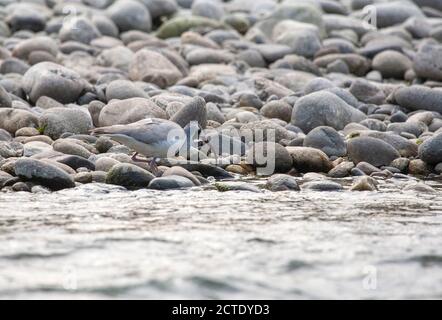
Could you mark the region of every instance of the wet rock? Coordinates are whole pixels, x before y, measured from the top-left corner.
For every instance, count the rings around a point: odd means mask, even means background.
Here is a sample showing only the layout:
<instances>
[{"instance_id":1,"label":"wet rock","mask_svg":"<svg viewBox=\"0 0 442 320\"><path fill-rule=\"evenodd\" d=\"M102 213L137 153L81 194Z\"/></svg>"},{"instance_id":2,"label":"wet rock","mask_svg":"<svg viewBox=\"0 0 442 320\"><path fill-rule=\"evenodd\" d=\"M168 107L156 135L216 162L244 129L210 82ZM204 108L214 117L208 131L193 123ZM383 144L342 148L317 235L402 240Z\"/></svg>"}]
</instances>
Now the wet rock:
<instances>
[{"instance_id":1,"label":"wet rock","mask_svg":"<svg viewBox=\"0 0 442 320\"><path fill-rule=\"evenodd\" d=\"M92 128L92 120L90 115L86 110L79 108L51 108L44 112L40 119L39 126L43 131L44 134L55 140L59 138L63 133L68 132L76 134L87 134Z\"/></svg>"},{"instance_id":2,"label":"wet rock","mask_svg":"<svg viewBox=\"0 0 442 320\"><path fill-rule=\"evenodd\" d=\"M283 174L276 174L272 176L267 180L266 184L266 188L270 190L271 191L287 191L291 190L295 191L299 191L300 189L297 183L296 179L291 176Z\"/></svg>"},{"instance_id":3,"label":"wet rock","mask_svg":"<svg viewBox=\"0 0 442 320\"><path fill-rule=\"evenodd\" d=\"M440 133L423 142L419 147L418 153L420 159L429 164L437 164L442 162L442 133Z\"/></svg>"},{"instance_id":4,"label":"wet rock","mask_svg":"<svg viewBox=\"0 0 442 320\"><path fill-rule=\"evenodd\" d=\"M343 189L342 185L336 182L325 180L322 180L318 181L313 181L307 182L301 185L302 190L323 191L339 191L343 190Z\"/></svg>"},{"instance_id":5,"label":"wet rock","mask_svg":"<svg viewBox=\"0 0 442 320\"><path fill-rule=\"evenodd\" d=\"M148 187L149 189L162 190L179 189L193 187L194 183L189 179L185 177L176 175L168 175L170 176L155 178L150 182Z\"/></svg>"},{"instance_id":6,"label":"wet rock","mask_svg":"<svg viewBox=\"0 0 442 320\"><path fill-rule=\"evenodd\" d=\"M348 176L351 174L351 170L354 168L354 164L351 162L347 161L343 161L337 165L332 169L328 172L328 176L332 178L343 178Z\"/></svg>"},{"instance_id":7,"label":"wet rock","mask_svg":"<svg viewBox=\"0 0 442 320\"><path fill-rule=\"evenodd\" d=\"M37 183L49 188L52 190L58 190L67 188L71 188L75 187L75 183L72 177L62 170L53 165L39 160L21 158L23 159L18 159L15 163L15 174L21 178L24 179L30 180Z\"/></svg>"},{"instance_id":8,"label":"wet rock","mask_svg":"<svg viewBox=\"0 0 442 320\"><path fill-rule=\"evenodd\" d=\"M332 169L332 165L328 157L325 153L320 150L308 147L286 147L287 150L292 158L294 168L299 172L328 172Z\"/></svg>"},{"instance_id":9,"label":"wet rock","mask_svg":"<svg viewBox=\"0 0 442 320\"><path fill-rule=\"evenodd\" d=\"M270 142L258 142L254 144L252 148L247 151L246 158L246 162L252 165L257 168L257 174L270 175L276 172L287 173L293 166L293 161L291 156L285 147L280 144L268 141Z\"/></svg>"},{"instance_id":10,"label":"wet rock","mask_svg":"<svg viewBox=\"0 0 442 320\"><path fill-rule=\"evenodd\" d=\"M130 98L130 99L110 101L100 112L98 121L101 126L109 126L119 124L126 124L133 123L146 118L160 118L165 119L167 116L164 110L157 106L152 100L143 98Z\"/></svg>"},{"instance_id":11,"label":"wet rock","mask_svg":"<svg viewBox=\"0 0 442 320\"><path fill-rule=\"evenodd\" d=\"M437 193L437 191L432 187L424 183L413 183L406 186L401 190L406 191L422 193Z\"/></svg>"},{"instance_id":12,"label":"wet rock","mask_svg":"<svg viewBox=\"0 0 442 320\"><path fill-rule=\"evenodd\" d=\"M376 167L388 165L395 159L400 157L400 154L390 145L382 140L370 137L360 137L358 138L353 138L348 141L347 146L348 155L352 160L356 164L360 162L367 162Z\"/></svg>"},{"instance_id":13,"label":"wet rock","mask_svg":"<svg viewBox=\"0 0 442 320\"><path fill-rule=\"evenodd\" d=\"M106 179L106 183L111 184L122 186L130 190L134 190L144 188L146 188L149 184L155 177L150 172L139 167L135 165L126 163L120 163L111 168L107 174Z\"/></svg>"},{"instance_id":14,"label":"wet rock","mask_svg":"<svg viewBox=\"0 0 442 320\"><path fill-rule=\"evenodd\" d=\"M413 159L415 160L410 160L408 168L408 173L414 175L419 175L426 176L430 174L431 172L431 167L426 163L420 159Z\"/></svg>"},{"instance_id":15,"label":"wet rock","mask_svg":"<svg viewBox=\"0 0 442 320\"><path fill-rule=\"evenodd\" d=\"M5 108L0 108L0 128L5 130L11 134L14 134L18 130L24 127L38 127L38 121L39 123L38 117L34 114L28 111L19 109Z\"/></svg>"},{"instance_id":16,"label":"wet rock","mask_svg":"<svg viewBox=\"0 0 442 320\"><path fill-rule=\"evenodd\" d=\"M374 179L370 177L366 176L362 176L355 181L350 188L350 191L376 191L377 189L377 181Z\"/></svg>"},{"instance_id":17,"label":"wet rock","mask_svg":"<svg viewBox=\"0 0 442 320\"><path fill-rule=\"evenodd\" d=\"M93 171L97 168L95 168L95 164L88 160L83 157L76 155L61 155L54 158L52 159L58 163L65 165L75 170L79 169L80 168L86 168L89 170Z\"/></svg>"},{"instance_id":18,"label":"wet rock","mask_svg":"<svg viewBox=\"0 0 442 320\"><path fill-rule=\"evenodd\" d=\"M251 184L247 183L224 183L216 182L215 185L216 189L221 192L234 191L245 191L259 193L262 191L257 187Z\"/></svg>"},{"instance_id":19,"label":"wet rock","mask_svg":"<svg viewBox=\"0 0 442 320\"><path fill-rule=\"evenodd\" d=\"M118 0L111 5L106 11L107 14L110 18L117 26L120 32L132 30L138 30L148 32L151 30L152 26L151 16L149 12L145 6L138 1L130 0Z\"/></svg>"},{"instance_id":20,"label":"wet rock","mask_svg":"<svg viewBox=\"0 0 442 320\"><path fill-rule=\"evenodd\" d=\"M291 123L300 128L307 133L319 126L329 126L337 130L343 129L348 123L362 121L366 116L362 112L352 107L336 95L332 93L324 91L320 91L305 96L297 100L293 108ZM330 114L336 115L330 118Z\"/></svg>"},{"instance_id":21,"label":"wet rock","mask_svg":"<svg viewBox=\"0 0 442 320\"><path fill-rule=\"evenodd\" d=\"M192 121L197 121L201 128L205 129L207 125L207 114L206 103L204 99L200 97L195 97L177 112L170 120L175 122L179 124L183 128Z\"/></svg>"},{"instance_id":22,"label":"wet rock","mask_svg":"<svg viewBox=\"0 0 442 320\"><path fill-rule=\"evenodd\" d=\"M343 139L338 132L334 129L330 127L324 126L320 126L310 131L306 136L303 143L303 147L309 147L321 150L328 156L338 156L338 157L346 155L347 152L345 143Z\"/></svg>"},{"instance_id":23,"label":"wet rock","mask_svg":"<svg viewBox=\"0 0 442 320\"><path fill-rule=\"evenodd\" d=\"M168 169L163 173L162 177L175 176L179 176L184 177L190 180L196 186L200 186L201 184L199 180L195 177L195 175L183 168L178 166L176 166Z\"/></svg>"},{"instance_id":24,"label":"wet rock","mask_svg":"<svg viewBox=\"0 0 442 320\"><path fill-rule=\"evenodd\" d=\"M129 73L131 80L149 82L157 85L162 88L173 85L182 78L182 74L177 67L160 53L146 49L142 49L136 53L132 61L129 66Z\"/></svg>"},{"instance_id":25,"label":"wet rock","mask_svg":"<svg viewBox=\"0 0 442 320\"><path fill-rule=\"evenodd\" d=\"M405 173L408 171L408 168L410 161L408 158L401 158L403 157L395 159L391 162L390 166L396 168L402 172Z\"/></svg>"},{"instance_id":26,"label":"wet rock","mask_svg":"<svg viewBox=\"0 0 442 320\"><path fill-rule=\"evenodd\" d=\"M359 162L356 167L357 169L361 170L364 174L369 175L373 174L371 173L376 173L381 172L381 170L374 166L369 163L365 162Z\"/></svg>"},{"instance_id":27,"label":"wet rock","mask_svg":"<svg viewBox=\"0 0 442 320\"><path fill-rule=\"evenodd\" d=\"M85 88L85 83L78 73L60 65L50 62L41 62L31 67L23 76L23 90L30 96L31 101L35 102L42 96L46 96L52 98L61 103L68 103L76 101Z\"/></svg>"}]
</instances>

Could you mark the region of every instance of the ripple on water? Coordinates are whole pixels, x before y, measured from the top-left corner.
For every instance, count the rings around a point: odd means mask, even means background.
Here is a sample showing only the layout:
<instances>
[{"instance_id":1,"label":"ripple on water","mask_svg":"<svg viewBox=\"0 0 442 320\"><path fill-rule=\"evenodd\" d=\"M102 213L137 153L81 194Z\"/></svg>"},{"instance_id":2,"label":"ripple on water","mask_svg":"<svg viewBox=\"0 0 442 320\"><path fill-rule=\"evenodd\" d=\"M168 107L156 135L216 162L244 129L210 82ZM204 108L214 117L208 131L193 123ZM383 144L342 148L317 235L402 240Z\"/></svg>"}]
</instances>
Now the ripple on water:
<instances>
[{"instance_id":1,"label":"ripple on water","mask_svg":"<svg viewBox=\"0 0 442 320\"><path fill-rule=\"evenodd\" d=\"M290 298L391 298L440 297L442 293L442 237L441 231L442 201L440 195L401 192L401 182L382 181L379 192L278 192L218 192L211 189L161 192L148 190L129 192L119 187L106 185L88 185L51 194L4 193L0 195L0 297L33 298L67 297L72 298ZM378 288L374 290L364 288L364 279L370 271L376 270ZM429 182L433 187L440 188L437 182ZM75 284L75 290L69 287L69 281Z\"/></svg>"}]
</instances>

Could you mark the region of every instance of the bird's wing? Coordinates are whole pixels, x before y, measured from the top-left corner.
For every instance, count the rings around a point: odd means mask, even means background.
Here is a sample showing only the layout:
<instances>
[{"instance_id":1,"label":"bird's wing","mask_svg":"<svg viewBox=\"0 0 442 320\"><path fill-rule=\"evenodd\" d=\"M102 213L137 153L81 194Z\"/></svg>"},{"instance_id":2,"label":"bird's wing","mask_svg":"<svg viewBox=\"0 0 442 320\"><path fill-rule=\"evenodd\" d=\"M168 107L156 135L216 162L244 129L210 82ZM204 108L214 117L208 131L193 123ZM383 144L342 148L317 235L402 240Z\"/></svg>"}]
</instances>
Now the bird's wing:
<instances>
[{"instance_id":1,"label":"bird's wing","mask_svg":"<svg viewBox=\"0 0 442 320\"><path fill-rule=\"evenodd\" d=\"M150 118L126 125L117 125L95 129L94 133L99 134L110 134L108 135L116 134L129 136L136 140L146 144L152 144L167 140L168 136L171 131L184 135L183 129L177 124L171 121L157 118Z\"/></svg>"}]
</instances>

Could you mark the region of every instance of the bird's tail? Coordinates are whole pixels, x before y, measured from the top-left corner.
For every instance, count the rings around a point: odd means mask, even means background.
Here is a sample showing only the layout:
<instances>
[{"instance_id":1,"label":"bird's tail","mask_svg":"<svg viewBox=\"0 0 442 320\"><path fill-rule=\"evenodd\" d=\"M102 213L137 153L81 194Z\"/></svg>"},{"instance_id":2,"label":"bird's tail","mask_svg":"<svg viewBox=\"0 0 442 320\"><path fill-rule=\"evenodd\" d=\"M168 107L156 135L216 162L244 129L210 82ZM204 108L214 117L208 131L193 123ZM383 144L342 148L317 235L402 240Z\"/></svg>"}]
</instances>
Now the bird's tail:
<instances>
[{"instance_id":1,"label":"bird's tail","mask_svg":"<svg viewBox=\"0 0 442 320\"><path fill-rule=\"evenodd\" d=\"M118 134L120 129L119 126L115 125L117 126L112 126L96 128L89 131L90 134L94 136L97 136L109 134Z\"/></svg>"}]
</instances>

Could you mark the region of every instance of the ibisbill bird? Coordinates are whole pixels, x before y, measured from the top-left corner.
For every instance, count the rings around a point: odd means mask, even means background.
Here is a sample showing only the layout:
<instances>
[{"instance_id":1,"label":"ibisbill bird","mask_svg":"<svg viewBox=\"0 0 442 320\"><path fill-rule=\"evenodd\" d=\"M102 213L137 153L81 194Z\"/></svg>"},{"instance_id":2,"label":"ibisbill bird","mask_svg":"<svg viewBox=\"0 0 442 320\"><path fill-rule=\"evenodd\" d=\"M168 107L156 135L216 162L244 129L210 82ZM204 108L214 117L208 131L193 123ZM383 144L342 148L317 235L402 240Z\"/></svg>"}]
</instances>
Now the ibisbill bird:
<instances>
[{"instance_id":1,"label":"ibisbill bird","mask_svg":"<svg viewBox=\"0 0 442 320\"><path fill-rule=\"evenodd\" d=\"M132 149L135 153L132 158L133 161L146 162L146 160L139 159L136 155L140 154L150 159L150 167L152 171L157 171L156 164L156 160L160 158L167 158L181 153L183 149L188 150L198 146L198 142L195 140L201 131L201 129L197 123L193 122L189 123L184 129L175 122L168 120L156 118L144 119L134 123L123 125L116 125L92 129L91 134L99 136L104 135Z\"/></svg>"}]
</instances>

